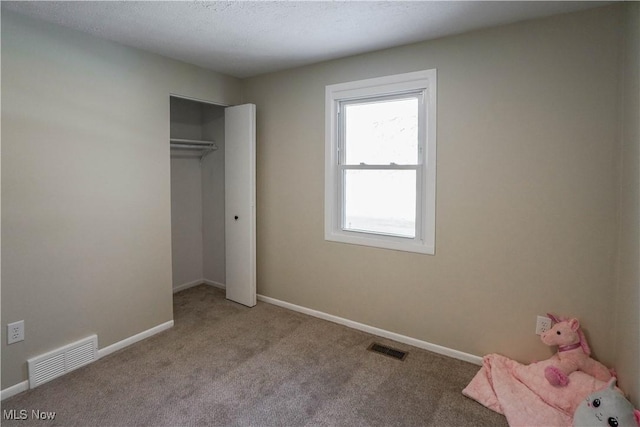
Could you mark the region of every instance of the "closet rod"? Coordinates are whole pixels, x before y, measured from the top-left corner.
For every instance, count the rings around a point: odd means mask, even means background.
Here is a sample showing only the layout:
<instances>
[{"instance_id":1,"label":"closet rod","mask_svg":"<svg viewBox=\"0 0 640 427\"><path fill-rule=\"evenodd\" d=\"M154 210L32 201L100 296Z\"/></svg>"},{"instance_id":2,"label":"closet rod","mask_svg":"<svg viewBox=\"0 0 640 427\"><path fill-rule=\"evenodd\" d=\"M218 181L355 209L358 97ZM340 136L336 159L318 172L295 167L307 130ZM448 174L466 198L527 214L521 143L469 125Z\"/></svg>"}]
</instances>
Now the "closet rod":
<instances>
[{"instance_id":1,"label":"closet rod","mask_svg":"<svg viewBox=\"0 0 640 427\"><path fill-rule=\"evenodd\" d=\"M217 146L214 144L210 143L205 145L205 144L198 145L194 144L183 144L171 143L169 148L176 149L199 150L208 150L213 151L217 150Z\"/></svg>"},{"instance_id":2,"label":"closet rod","mask_svg":"<svg viewBox=\"0 0 640 427\"><path fill-rule=\"evenodd\" d=\"M176 138L171 138L170 141L171 144L178 144L197 145L201 145L206 146L215 145L214 141L204 140L182 139Z\"/></svg>"}]
</instances>

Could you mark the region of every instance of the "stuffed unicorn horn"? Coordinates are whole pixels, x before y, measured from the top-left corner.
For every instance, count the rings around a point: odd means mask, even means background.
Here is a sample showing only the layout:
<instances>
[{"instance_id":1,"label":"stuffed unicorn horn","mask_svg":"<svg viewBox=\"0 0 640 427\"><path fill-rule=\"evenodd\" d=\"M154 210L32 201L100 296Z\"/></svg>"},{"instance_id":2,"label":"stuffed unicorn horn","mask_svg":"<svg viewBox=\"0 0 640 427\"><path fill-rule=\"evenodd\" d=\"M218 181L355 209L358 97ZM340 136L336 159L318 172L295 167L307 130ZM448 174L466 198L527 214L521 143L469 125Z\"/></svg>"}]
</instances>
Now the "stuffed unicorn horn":
<instances>
[{"instance_id":1,"label":"stuffed unicorn horn","mask_svg":"<svg viewBox=\"0 0 640 427\"><path fill-rule=\"evenodd\" d=\"M551 359L556 361L545 368L545 376L549 383L555 386L566 386L569 382L569 374L577 370L582 371L606 383L612 376L610 371L603 365L589 356L591 352L584 335L580 328L580 322L575 318L561 318L548 313L548 315L555 323L552 328L541 335L542 342L550 346L558 346L558 352Z\"/></svg>"}]
</instances>

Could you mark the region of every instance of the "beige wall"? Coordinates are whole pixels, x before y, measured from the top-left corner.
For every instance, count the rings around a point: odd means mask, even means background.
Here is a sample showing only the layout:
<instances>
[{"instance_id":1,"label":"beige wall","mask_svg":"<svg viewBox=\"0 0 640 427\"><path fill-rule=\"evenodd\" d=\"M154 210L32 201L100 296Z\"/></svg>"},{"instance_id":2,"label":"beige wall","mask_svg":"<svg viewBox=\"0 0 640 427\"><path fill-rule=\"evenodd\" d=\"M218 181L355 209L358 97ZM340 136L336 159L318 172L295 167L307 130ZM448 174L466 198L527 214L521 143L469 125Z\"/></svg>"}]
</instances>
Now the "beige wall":
<instances>
[{"instance_id":1,"label":"beige wall","mask_svg":"<svg viewBox=\"0 0 640 427\"><path fill-rule=\"evenodd\" d=\"M202 253L202 185L199 158L192 152L171 150L171 236L173 289L178 288L182 285L202 279L203 258ZM203 116L202 105L193 101L171 97L170 104L170 138L203 140L202 122Z\"/></svg>"},{"instance_id":2,"label":"beige wall","mask_svg":"<svg viewBox=\"0 0 640 427\"><path fill-rule=\"evenodd\" d=\"M616 367L619 373L620 385L630 396L636 407L640 407L640 273L639 268L640 252L639 248L640 238L640 211L639 207L640 191L640 32L640 4L636 2L626 4L625 26L626 34L623 54L622 85L622 147L621 152L620 231L617 297L613 309L615 321L616 343L615 347Z\"/></svg>"},{"instance_id":3,"label":"beige wall","mask_svg":"<svg viewBox=\"0 0 640 427\"><path fill-rule=\"evenodd\" d=\"M6 346L6 328L2 327L2 389L26 380L26 359L96 332L102 348L172 319L169 127L169 93L229 104L239 103L240 82L236 79L3 11L2 23L2 325L24 318L26 341Z\"/></svg>"},{"instance_id":4,"label":"beige wall","mask_svg":"<svg viewBox=\"0 0 640 427\"><path fill-rule=\"evenodd\" d=\"M200 161L198 157L171 156L171 240L173 289L179 289L184 285L195 282L202 281L203 275L203 222L202 201L203 191L201 175Z\"/></svg>"},{"instance_id":5,"label":"beige wall","mask_svg":"<svg viewBox=\"0 0 640 427\"><path fill-rule=\"evenodd\" d=\"M202 225L203 241L203 278L221 285L226 284L225 255L225 198L224 194L225 184L225 172L224 168L225 150L224 128L225 120L223 110L205 109L205 131L211 136L218 146L218 150L205 158L202 164L201 172L202 186L202 209L203 221Z\"/></svg>"},{"instance_id":6,"label":"beige wall","mask_svg":"<svg viewBox=\"0 0 640 427\"><path fill-rule=\"evenodd\" d=\"M258 230L258 293L475 355L498 352L527 363L553 354L534 333L535 317L548 311L581 318L594 350L594 355L607 364L614 362L612 300L615 283L619 142L618 97L621 7L615 6L465 34L247 79L242 101L258 104L257 182ZM432 68L438 69L438 159L436 229L436 256L430 256L328 242L323 239L324 155L324 85Z\"/></svg>"}]
</instances>

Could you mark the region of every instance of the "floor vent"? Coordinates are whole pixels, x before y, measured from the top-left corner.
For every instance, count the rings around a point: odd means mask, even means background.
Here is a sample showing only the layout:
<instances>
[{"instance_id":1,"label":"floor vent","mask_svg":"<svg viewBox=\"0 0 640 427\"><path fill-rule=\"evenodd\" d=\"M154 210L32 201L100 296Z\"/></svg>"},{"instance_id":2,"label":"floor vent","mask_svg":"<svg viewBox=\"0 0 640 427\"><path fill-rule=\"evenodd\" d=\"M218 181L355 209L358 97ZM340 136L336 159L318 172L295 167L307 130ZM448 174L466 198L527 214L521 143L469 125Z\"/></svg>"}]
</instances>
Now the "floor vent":
<instances>
[{"instance_id":1,"label":"floor vent","mask_svg":"<svg viewBox=\"0 0 640 427\"><path fill-rule=\"evenodd\" d=\"M405 359L408 353L407 352L396 349L376 343L372 343L368 348L368 350L379 353L386 356L394 358L394 359L403 360Z\"/></svg>"},{"instance_id":2,"label":"floor vent","mask_svg":"<svg viewBox=\"0 0 640 427\"><path fill-rule=\"evenodd\" d=\"M97 336L93 335L84 339L39 356L32 358L28 360L29 384L31 389L94 361L97 359Z\"/></svg>"}]
</instances>

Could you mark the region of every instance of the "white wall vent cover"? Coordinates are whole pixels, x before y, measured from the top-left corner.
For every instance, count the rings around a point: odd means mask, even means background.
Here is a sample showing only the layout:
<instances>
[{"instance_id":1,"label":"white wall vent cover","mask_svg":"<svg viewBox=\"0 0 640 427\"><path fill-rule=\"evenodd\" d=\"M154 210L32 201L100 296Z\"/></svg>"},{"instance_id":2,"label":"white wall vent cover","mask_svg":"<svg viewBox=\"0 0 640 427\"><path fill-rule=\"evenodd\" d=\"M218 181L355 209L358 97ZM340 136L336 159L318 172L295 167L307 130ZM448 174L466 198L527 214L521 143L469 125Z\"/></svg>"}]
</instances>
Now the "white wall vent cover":
<instances>
[{"instance_id":1,"label":"white wall vent cover","mask_svg":"<svg viewBox=\"0 0 640 427\"><path fill-rule=\"evenodd\" d=\"M86 338L39 356L29 359L28 361L29 383L31 389L69 372L94 361L97 360L97 336L93 335Z\"/></svg>"}]
</instances>

